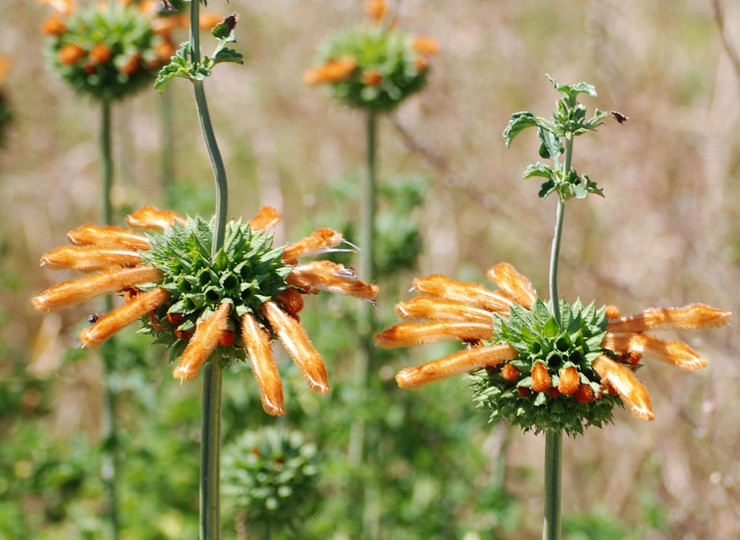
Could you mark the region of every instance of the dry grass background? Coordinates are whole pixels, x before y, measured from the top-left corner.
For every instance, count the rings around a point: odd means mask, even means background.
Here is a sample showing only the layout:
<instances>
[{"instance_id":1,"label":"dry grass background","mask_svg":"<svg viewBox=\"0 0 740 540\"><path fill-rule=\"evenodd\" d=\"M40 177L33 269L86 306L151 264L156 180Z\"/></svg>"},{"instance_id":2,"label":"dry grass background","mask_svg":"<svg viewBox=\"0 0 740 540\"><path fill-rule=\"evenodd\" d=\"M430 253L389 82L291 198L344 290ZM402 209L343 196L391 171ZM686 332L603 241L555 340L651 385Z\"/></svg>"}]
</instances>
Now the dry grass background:
<instances>
[{"instance_id":1,"label":"dry grass background","mask_svg":"<svg viewBox=\"0 0 740 540\"><path fill-rule=\"evenodd\" d=\"M555 201L536 199L538 183L521 181L521 170L537 157L534 133L523 136L507 151L500 134L512 112L527 109L546 117L558 97L543 74L549 73L561 82L591 81L601 94L587 104L629 115L626 125L609 122L597 136L576 140L575 166L599 182L607 197L569 204L565 221L561 294L620 305L624 311L702 301L740 314L740 75L724 50L710 0L580 0L464 1L403 1L404 27L437 37L443 47L426 90L381 123L381 179L396 173L425 173L433 183L421 218L426 245L419 272L481 278L489 266L504 259L513 263L544 292ZM357 114L331 105L318 89L303 88L299 76L312 60L314 48L331 30L359 19L360 0L282 0L226 3L211 0L209 10L239 12L238 49L246 54L246 66L221 66L206 86L231 181L230 214L249 216L263 203L283 208L286 231L321 204L314 194L319 184L363 163L363 122ZM641 501L633 486L648 485L669 511L678 538L733 539L740 528L740 395L737 330L732 328L681 336L711 360L708 369L690 375L653 363L639 373L651 392L657 420L643 424L620 411L616 425L564 443L564 512L590 507L597 498L610 514L634 518ZM74 339L71 329L85 309L44 316L32 311L29 297L59 278L38 269L38 255L64 242L64 231L96 218L98 203L97 106L76 96L46 70L38 28L47 12L35 2L0 1L0 52L15 58L5 85L16 119L0 157L0 237L9 249L1 265L18 273L18 283L0 291L0 300L12 315L0 331L12 348L30 350L34 368L47 373ZM159 97L153 90L115 109L118 172L115 205L126 208L161 201ZM168 87L176 108L176 181L186 186L212 182L187 82L176 81ZM57 427L95 432L97 422L81 412L98 387L95 371L60 367L65 394L77 396L77 409L58 411ZM516 435L508 450L511 467L540 468L544 444L540 437ZM725 1L727 42L740 51L740 5ZM533 516L541 515L540 488L530 482L514 487ZM190 211L210 211L210 200L192 199ZM401 125L423 152L410 147L394 123Z\"/></svg>"}]
</instances>

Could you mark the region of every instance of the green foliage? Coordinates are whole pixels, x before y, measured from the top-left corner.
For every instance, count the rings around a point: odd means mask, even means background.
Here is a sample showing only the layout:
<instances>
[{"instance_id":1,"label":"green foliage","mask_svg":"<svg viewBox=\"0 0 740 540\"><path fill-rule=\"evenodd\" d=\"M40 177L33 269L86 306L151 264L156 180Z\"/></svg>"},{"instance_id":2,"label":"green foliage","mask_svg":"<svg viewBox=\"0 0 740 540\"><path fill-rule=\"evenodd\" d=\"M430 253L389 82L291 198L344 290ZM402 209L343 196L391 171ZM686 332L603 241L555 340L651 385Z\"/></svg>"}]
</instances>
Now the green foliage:
<instances>
[{"instance_id":1,"label":"green foliage","mask_svg":"<svg viewBox=\"0 0 740 540\"><path fill-rule=\"evenodd\" d=\"M507 421L527 430L565 432L572 436L583 433L583 428L589 426L601 427L611 420L613 407L622 402L614 395L601 395L595 400L585 403L579 402L574 395L564 395L556 391L534 391L532 372L535 365L540 364L545 366L550 377L550 388L557 390L561 369L576 368L581 385L588 385L595 395L599 396L600 378L591 366L592 362L604 352L600 346L605 336L606 320L604 308L597 309L593 303L584 307L579 300L571 306L563 299L560 304L561 324L556 321L550 305L537 299L530 311L515 304L507 317L494 315L495 344L508 344L518 352L518 357L508 362L518 369L520 377L513 381L505 379L500 370L480 370L473 375L475 399L480 407L489 410L491 421Z\"/></svg>"},{"instance_id":2,"label":"green foliage","mask_svg":"<svg viewBox=\"0 0 740 540\"><path fill-rule=\"evenodd\" d=\"M425 63L417 61L419 56L413 49L413 36L396 28L387 29L380 26L362 25L337 33L320 46L316 63L321 64L338 59L353 59L358 65L345 79L329 83L329 90L332 97L338 101L351 107L376 111L388 111L393 109L411 95L421 90L427 82L428 68Z\"/></svg>"},{"instance_id":3,"label":"green foliage","mask_svg":"<svg viewBox=\"0 0 740 540\"><path fill-rule=\"evenodd\" d=\"M236 41L234 30L238 19L237 15L231 15L212 29L212 34L217 40L217 45L211 56L203 56L199 62L192 62L192 47L189 41L182 43L176 53L168 64L161 69L155 82L154 87L161 92L166 84L172 79L179 77L195 81L201 81L210 76L214 66L220 63L232 63L243 64L243 55L233 49L225 46L229 43Z\"/></svg>"},{"instance_id":4,"label":"green foliage","mask_svg":"<svg viewBox=\"0 0 740 540\"><path fill-rule=\"evenodd\" d=\"M245 514L249 523L269 530L281 525L297 530L307 514L315 505L317 497L318 454L316 446L306 441L300 432L274 428L264 428L258 431L246 432L224 450L223 467L224 496L234 507L237 514Z\"/></svg>"},{"instance_id":5,"label":"green foliage","mask_svg":"<svg viewBox=\"0 0 740 540\"><path fill-rule=\"evenodd\" d=\"M98 8L95 4L78 9L66 23L66 30L59 35L51 35L47 42L47 55L53 71L77 90L96 99L121 99L143 88L153 80L162 63L155 49L165 38L154 35L149 20L136 6L127 7L119 3ZM104 47L109 53L109 57L91 54L95 47ZM69 58L69 50L76 47L79 52Z\"/></svg>"},{"instance_id":6,"label":"green foliage","mask_svg":"<svg viewBox=\"0 0 740 540\"><path fill-rule=\"evenodd\" d=\"M544 198L553 193L557 193L561 199L566 200L574 197L584 199L591 193L603 196L602 190L585 174L581 176L572 168L570 163L573 138L582 134L595 131L608 114L597 109L592 118L586 120L587 108L578 101L579 94L587 94L596 98L597 94L593 86L584 82L571 85L561 85L548 76L563 97L558 101L556 110L552 116L552 121L539 117L528 111L514 113L503 133L503 137L508 147L517 135L527 129L536 127L540 141L539 156L553 162L553 167L539 162L529 165L523 174L524 179L535 177L545 178L538 196ZM560 157L564 157L564 164L560 164Z\"/></svg>"},{"instance_id":7,"label":"green foliage","mask_svg":"<svg viewBox=\"0 0 740 540\"><path fill-rule=\"evenodd\" d=\"M288 287L285 280L292 268L282 261L283 247L273 247L273 236L263 231L252 231L248 224L240 220L227 223L223 247L211 258L214 218L209 223L199 217L188 219L185 225L175 221L172 226L161 233L149 233L151 250L141 252L142 262L163 270L164 276L160 282L143 286L144 290L159 287L171 292L171 297L153 314L156 324L148 317L143 318L146 332L155 336L156 342L173 346L170 353L173 358L182 352L199 319L209 316L224 302L232 303L230 319L233 328L239 328L239 320L246 313L250 313L268 326L259 309L260 305L273 298ZM236 354L238 358L245 358L243 345L238 337L233 346L218 348L224 359Z\"/></svg>"}]
</instances>

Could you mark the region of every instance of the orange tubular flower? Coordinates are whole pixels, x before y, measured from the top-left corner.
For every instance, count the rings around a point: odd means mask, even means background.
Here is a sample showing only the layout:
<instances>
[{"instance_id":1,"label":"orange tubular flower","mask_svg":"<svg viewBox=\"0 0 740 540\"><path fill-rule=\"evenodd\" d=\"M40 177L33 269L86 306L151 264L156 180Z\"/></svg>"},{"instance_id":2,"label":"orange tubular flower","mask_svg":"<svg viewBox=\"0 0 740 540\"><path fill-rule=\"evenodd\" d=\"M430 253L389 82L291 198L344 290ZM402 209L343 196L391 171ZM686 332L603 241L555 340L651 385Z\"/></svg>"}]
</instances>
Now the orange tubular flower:
<instances>
[{"instance_id":1,"label":"orange tubular flower","mask_svg":"<svg viewBox=\"0 0 740 540\"><path fill-rule=\"evenodd\" d=\"M172 375L182 380L195 378L206 361L231 361L248 357L259 386L262 406L269 415L284 414L282 385L270 348L271 336L276 335L302 372L310 388L319 393L329 392L328 376L322 359L299 324L298 314L303 308L303 295L323 290L374 301L378 287L362 282L344 265L318 260L298 265L300 257L331 251L343 240L341 234L329 229L320 229L305 239L282 248L272 246L272 235L262 230L279 222L280 216L274 208L263 208L250 222L234 221L227 224L224 246L214 257L211 252L212 225L199 218L184 219L173 212L145 206L126 217L130 227L154 231L145 235L114 226L83 225L67 234L74 245L57 248L42 256L42 264L51 269L71 269L96 273L52 287L32 300L36 310L50 311L115 292L124 293L124 304L93 321L92 326L82 331L79 338L85 346L96 347L121 329L138 320L157 341L170 346L180 360Z\"/></svg>"},{"instance_id":2,"label":"orange tubular flower","mask_svg":"<svg viewBox=\"0 0 740 540\"><path fill-rule=\"evenodd\" d=\"M312 68L304 72L303 81L306 85L312 86L321 84L339 82L344 80L354 73L358 66L357 59L350 57L341 58L330 60L323 65L316 68Z\"/></svg>"},{"instance_id":3,"label":"orange tubular flower","mask_svg":"<svg viewBox=\"0 0 740 540\"><path fill-rule=\"evenodd\" d=\"M412 50L420 54L429 56L438 54L440 50L439 42L435 39L431 37L427 36L418 36L414 41L412 45Z\"/></svg>"},{"instance_id":4,"label":"orange tubular flower","mask_svg":"<svg viewBox=\"0 0 740 540\"><path fill-rule=\"evenodd\" d=\"M387 10L387 3L383 0L367 0L363 7L364 12L377 24L381 22Z\"/></svg>"},{"instance_id":5,"label":"orange tubular flower","mask_svg":"<svg viewBox=\"0 0 740 540\"><path fill-rule=\"evenodd\" d=\"M412 388L481 368L488 369L475 379L486 379L482 391L489 386L496 386L495 399L509 399L516 405L502 415L514 422L523 404L536 402L540 419L543 405L555 400L578 407L595 407L606 395L602 388L613 389L637 419L653 419L648 391L634 376L635 367L643 355L688 371L706 366L706 361L682 341L665 341L644 332L660 328L691 330L725 326L732 314L702 304L670 309L651 309L631 317L621 317L616 308L583 307L579 302L572 307L563 303L572 319L583 320L583 335L570 345L574 349L540 358L538 351L553 350L547 342L535 342L538 338L525 318L547 327L546 333L561 341L564 330L557 327L546 304L540 301L530 281L505 262L491 268L487 275L500 289L493 291L474 283L461 283L439 275L415 279L414 288L421 296L398 304L395 309L399 316L414 321L401 323L375 335L376 344L386 348L404 347L450 339L459 339L470 344L468 349L414 368L401 370L395 379L402 388ZM560 428L576 434L593 419L586 416ZM605 405L595 413L598 426L609 419L610 406ZM549 429L535 423L526 427ZM495 402L506 407L508 402Z\"/></svg>"},{"instance_id":6,"label":"orange tubular flower","mask_svg":"<svg viewBox=\"0 0 740 540\"><path fill-rule=\"evenodd\" d=\"M106 45L102 43L98 43L90 50L89 57L93 63L98 64L107 62L111 58L111 53L110 48Z\"/></svg>"}]
</instances>

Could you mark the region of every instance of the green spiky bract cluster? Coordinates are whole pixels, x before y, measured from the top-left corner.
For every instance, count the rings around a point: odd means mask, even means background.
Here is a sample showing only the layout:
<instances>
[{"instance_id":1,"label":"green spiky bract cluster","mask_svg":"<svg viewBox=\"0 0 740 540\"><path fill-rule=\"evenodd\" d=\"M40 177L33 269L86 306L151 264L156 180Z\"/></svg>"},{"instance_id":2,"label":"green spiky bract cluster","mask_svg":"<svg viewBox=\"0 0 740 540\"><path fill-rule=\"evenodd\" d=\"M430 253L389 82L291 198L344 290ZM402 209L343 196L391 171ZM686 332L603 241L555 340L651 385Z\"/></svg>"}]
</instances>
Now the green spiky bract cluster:
<instances>
[{"instance_id":1,"label":"green spiky bract cluster","mask_svg":"<svg viewBox=\"0 0 740 540\"><path fill-rule=\"evenodd\" d=\"M66 23L66 30L63 34L51 36L47 44L47 53L53 70L76 90L97 99L121 99L145 87L153 81L162 64L154 47L166 38L153 34L149 18L134 6L128 7L117 3L100 8L94 5L79 8ZM59 53L62 48L71 44L79 46L86 54L70 65L60 63ZM110 58L104 62L93 62L88 55L96 44L104 44L110 51Z\"/></svg>"},{"instance_id":2,"label":"green spiky bract cluster","mask_svg":"<svg viewBox=\"0 0 740 540\"><path fill-rule=\"evenodd\" d=\"M245 353L237 330L241 316L249 312L266 325L258 307L289 287L285 280L293 268L282 261L283 247L273 247L273 235L263 231L253 231L248 224L239 220L226 223L224 246L211 258L213 233L215 218L208 222L199 217L188 218L185 225L175 221L172 226L161 233L149 233L151 250L141 252L143 264L155 266L164 272L162 281L141 288L160 287L170 292L172 297L154 313L154 325L149 317L144 318L144 331L155 335L157 343L169 345L171 359L180 356L199 319L209 316L224 302L230 302L232 306L229 325L233 325L236 337L235 347L219 347L217 351L231 349L221 357L231 355L243 359Z\"/></svg>"},{"instance_id":3,"label":"green spiky bract cluster","mask_svg":"<svg viewBox=\"0 0 740 540\"><path fill-rule=\"evenodd\" d=\"M259 524L268 529L273 525L300 525L300 521L310 509L306 505L316 500L318 464L316 445L306 442L300 432L265 428L257 432L247 432L224 451L223 470L224 496L231 500L238 510L246 513L251 526Z\"/></svg>"},{"instance_id":4,"label":"green spiky bract cluster","mask_svg":"<svg viewBox=\"0 0 740 540\"><path fill-rule=\"evenodd\" d=\"M563 300L560 305L562 324L558 324L553 316L551 306L538 299L530 310L514 304L508 317L496 315L494 321L496 338L494 344L510 344L518 353L518 357L510 361L520 372L519 380L507 381L498 369L480 370L473 374L475 399L480 407L491 411L490 420L495 421L507 421L526 430L565 432L570 435L582 434L584 427L591 425L599 427L611 421L613 406L622 403L616 395L600 394L600 379L591 366L592 362L604 352L600 346L606 333L605 308L598 309L592 304L585 306L578 300L572 306ZM598 398L589 403L579 403L573 395L561 395L557 392L536 392L532 390L532 369L535 363L544 363L552 380L550 389L557 389L560 369L573 367L578 371L581 384L589 385Z\"/></svg>"},{"instance_id":5,"label":"green spiky bract cluster","mask_svg":"<svg viewBox=\"0 0 740 540\"><path fill-rule=\"evenodd\" d=\"M358 65L357 69L346 79L328 84L331 96L340 102L351 107L370 110L379 112L392 110L410 95L423 89L427 80L428 68L417 65L418 54L412 49L413 37L407 33L397 29L386 29L380 26L362 25L336 34L319 48L317 63L324 63L330 60L347 57L355 59ZM368 85L363 80L363 75L372 70L381 76L377 84Z\"/></svg>"}]
</instances>

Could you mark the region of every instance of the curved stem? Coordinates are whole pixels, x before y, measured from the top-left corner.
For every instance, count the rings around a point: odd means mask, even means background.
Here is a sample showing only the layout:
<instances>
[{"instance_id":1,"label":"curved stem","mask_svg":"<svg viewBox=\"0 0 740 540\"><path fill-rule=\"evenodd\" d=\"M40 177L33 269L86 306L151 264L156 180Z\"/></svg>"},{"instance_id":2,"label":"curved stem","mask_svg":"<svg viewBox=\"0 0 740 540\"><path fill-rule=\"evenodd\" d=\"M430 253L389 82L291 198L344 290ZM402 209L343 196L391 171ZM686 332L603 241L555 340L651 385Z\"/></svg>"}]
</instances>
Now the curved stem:
<instances>
[{"instance_id":1,"label":"curved stem","mask_svg":"<svg viewBox=\"0 0 740 540\"><path fill-rule=\"evenodd\" d=\"M200 540L219 540L221 535L220 518L220 454L221 434L222 370L217 360L206 363L203 373L201 445L200 514ZM228 210L228 194L227 179L224 164L215 137L206 99L203 81L193 81L194 91L198 114L204 138L214 172L216 192L216 222L211 252L214 257L224 242L226 218ZM190 30L191 60L196 64L200 62L199 27L199 0L192 0L191 4L190 17Z\"/></svg>"},{"instance_id":2,"label":"curved stem","mask_svg":"<svg viewBox=\"0 0 740 540\"><path fill-rule=\"evenodd\" d=\"M103 222L107 225L111 224L113 219L112 212L111 192L113 176L111 130L111 101L107 98L103 98L101 106L100 149L102 166L101 205Z\"/></svg>"},{"instance_id":3,"label":"curved stem","mask_svg":"<svg viewBox=\"0 0 740 540\"><path fill-rule=\"evenodd\" d=\"M196 102L202 130L214 172L216 192L216 225L212 247L212 256L223 246L228 208L228 188L225 167L214 134L202 81L193 81Z\"/></svg>"},{"instance_id":4,"label":"curved stem","mask_svg":"<svg viewBox=\"0 0 740 540\"><path fill-rule=\"evenodd\" d=\"M562 433L547 431L546 436L545 463L545 506L543 530L543 540L556 540L560 539L561 519L561 474L562 452Z\"/></svg>"}]
</instances>

